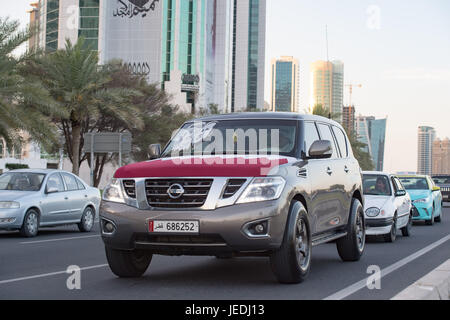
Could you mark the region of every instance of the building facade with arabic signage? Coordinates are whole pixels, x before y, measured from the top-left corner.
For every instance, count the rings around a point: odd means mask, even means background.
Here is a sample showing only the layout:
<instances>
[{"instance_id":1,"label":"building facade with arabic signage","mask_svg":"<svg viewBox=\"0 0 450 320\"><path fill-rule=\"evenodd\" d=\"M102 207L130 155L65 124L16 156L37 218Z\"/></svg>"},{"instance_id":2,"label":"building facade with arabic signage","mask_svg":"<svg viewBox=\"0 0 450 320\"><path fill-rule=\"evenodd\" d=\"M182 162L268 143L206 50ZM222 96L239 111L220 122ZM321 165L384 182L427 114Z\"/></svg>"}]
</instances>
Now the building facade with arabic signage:
<instances>
[{"instance_id":1,"label":"building facade with arabic signage","mask_svg":"<svg viewBox=\"0 0 450 320\"><path fill-rule=\"evenodd\" d=\"M33 19L38 26L38 35L33 43L50 52L64 47L67 38L74 42L82 35L93 50L99 50L100 62L104 63L120 58L133 73L146 76L149 82L157 83L172 96L173 102L186 112L196 112L210 104L217 104L222 112L232 112L243 111L249 108L262 109L264 104L265 38L266 0L68 0L41 0L33 5Z\"/></svg>"}]
</instances>

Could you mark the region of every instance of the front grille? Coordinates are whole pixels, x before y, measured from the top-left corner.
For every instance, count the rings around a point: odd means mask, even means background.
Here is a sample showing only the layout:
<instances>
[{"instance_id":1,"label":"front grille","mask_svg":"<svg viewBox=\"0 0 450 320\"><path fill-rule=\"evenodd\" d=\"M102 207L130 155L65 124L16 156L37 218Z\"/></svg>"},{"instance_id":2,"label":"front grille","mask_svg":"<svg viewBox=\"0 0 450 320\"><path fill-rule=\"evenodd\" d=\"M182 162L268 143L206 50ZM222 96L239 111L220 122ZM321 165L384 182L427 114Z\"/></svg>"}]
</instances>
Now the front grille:
<instances>
[{"instance_id":1,"label":"front grille","mask_svg":"<svg viewBox=\"0 0 450 320\"><path fill-rule=\"evenodd\" d=\"M222 198L225 199L231 198L232 197L239 191L242 186L246 181L246 179L230 179L228 182L223 194Z\"/></svg>"},{"instance_id":2,"label":"front grille","mask_svg":"<svg viewBox=\"0 0 450 320\"><path fill-rule=\"evenodd\" d=\"M123 183L124 189L126 193L129 198L136 199L136 185L134 180L124 180Z\"/></svg>"},{"instance_id":3,"label":"front grille","mask_svg":"<svg viewBox=\"0 0 450 320\"><path fill-rule=\"evenodd\" d=\"M149 180L146 180L146 192L148 204L152 207L163 208L195 208L202 207L205 203L212 185L213 181L212 179L153 179ZM169 196L168 191L170 187L179 184L184 188L184 192L179 198L174 199Z\"/></svg>"}]
</instances>

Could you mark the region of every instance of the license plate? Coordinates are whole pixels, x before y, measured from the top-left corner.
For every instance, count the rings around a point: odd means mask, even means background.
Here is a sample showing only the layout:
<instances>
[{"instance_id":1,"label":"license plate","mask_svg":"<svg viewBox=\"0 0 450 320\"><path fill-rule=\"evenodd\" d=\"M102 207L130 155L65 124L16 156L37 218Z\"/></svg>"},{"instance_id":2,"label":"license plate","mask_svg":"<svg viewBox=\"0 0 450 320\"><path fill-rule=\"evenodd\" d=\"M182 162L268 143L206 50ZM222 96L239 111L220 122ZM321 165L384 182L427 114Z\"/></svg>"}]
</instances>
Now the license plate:
<instances>
[{"instance_id":1,"label":"license plate","mask_svg":"<svg viewBox=\"0 0 450 320\"><path fill-rule=\"evenodd\" d=\"M149 233L178 233L195 234L199 234L199 221L162 221L149 221Z\"/></svg>"}]
</instances>

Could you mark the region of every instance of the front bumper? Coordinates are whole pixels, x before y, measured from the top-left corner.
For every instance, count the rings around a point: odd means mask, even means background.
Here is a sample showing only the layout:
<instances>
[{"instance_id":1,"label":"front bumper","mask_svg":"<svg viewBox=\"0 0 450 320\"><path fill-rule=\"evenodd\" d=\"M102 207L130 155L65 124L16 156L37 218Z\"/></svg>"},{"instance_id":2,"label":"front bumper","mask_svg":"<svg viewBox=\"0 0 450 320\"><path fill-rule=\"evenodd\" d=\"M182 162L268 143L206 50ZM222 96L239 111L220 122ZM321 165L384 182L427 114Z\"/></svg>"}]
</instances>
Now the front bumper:
<instances>
[{"instance_id":1,"label":"front bumper","mask_svg":"<svg viewBox=\"0 0 450 320\"><path fill-rule=\"evenodd\" d=\"M288 208L280 204L280 200L256 203L236 205L210 210L141 210L127 205L103 201L100 210L100 223L105 220L112 222L116 227L114 234L105 234L102 229L102 237L105 245L114 249L123 250L144 249L156 254L169 255L212 255L242 253L262 253L271 251L280 247L283 239L285 226L287 219ZM200 234L196 235L170 234L164 234L148 233L148 220L188 220L195 220L200 222ZM244 232L246 224L258 221L268 221L267 235L260 237L252 237Z\"/></svg>"},{"instance_id":2,"label":"front bumper","mask_svg":"<svg viewBox=\"0 0 450 320\"><path fill-rule=\"evenodd\" d=\"M390 233L392 226L393 222L393 218L367 218L366 216L366 235L381 235Z\"/></svg>"},{"instance_id":3,"label":"front bumper","mask_svg":"<svg viewBox=\"0 0 450 320\"><path fill-rule=\"evenodd\" d=\"M24 215L23 209L19 208L17 209L0 209L0 230L11 230L20 229L22 225L23 221ZM12 220L9 222L2 222L3 219Z\"/></svg>"},{"instance_id":4,"label":"front bumper","mask_svg":"<svg viewBox=\"0 0 450 320\"><path fill-rule=\"evenodd\" d=\"M413 221L431 220L431 216L433 208L427 204L413 204L412 209L413 217Z\"/></svg>"}]
</instances>

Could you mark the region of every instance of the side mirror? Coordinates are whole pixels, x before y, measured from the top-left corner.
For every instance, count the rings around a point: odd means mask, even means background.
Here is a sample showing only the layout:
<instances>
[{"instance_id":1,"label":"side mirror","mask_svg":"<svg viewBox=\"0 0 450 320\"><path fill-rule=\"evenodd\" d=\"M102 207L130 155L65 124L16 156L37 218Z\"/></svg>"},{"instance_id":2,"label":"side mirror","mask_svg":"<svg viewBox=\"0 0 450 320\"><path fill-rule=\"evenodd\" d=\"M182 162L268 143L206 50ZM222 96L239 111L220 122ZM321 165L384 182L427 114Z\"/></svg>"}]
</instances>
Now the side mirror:
<instances>
[{"instance_id":1,"label":"side mirror","mask_svg":"<svg viewBox=\"0 0 450 320\"><path fill-rule=\"evenodd\" d=\"M161 154L161 145L159 144L153 144L149 146L149 150L148 155L151 161L152 160L160 158Z\"/></svg>"},{"instance_id":2,"label":"side mirror","mask_svg":"<svg viewBox=\"0 0 450 320\"><path fill-rule=\"evenodd\" d=\"M396 192L395 195L397 197L405 196L407 193L405 190L400 190Z\"/></svg>"},{"instance_id":3,"label":"side mirror","mask_svg":"<svg viewBox=\"0 0 450 320\"><path fill-rule=\"evenodd\" d=\"M309 150L309 154L308 155L309 159L327 159L332 157L333 151L331 142L328 140L316 140L311 146Z\"/></svg>"},{"instance_id":4,"label":"side mirror","mask_svg":"<svg viewBox=\"0 0 450 320\"><path fill-rule=\"evenodd\" d=\"M436 186L436 187L433 188L432 191L435 192L441 191L441 188Z\"/></svg>"},{"instance_id":5,"label":"side mirror","mask_svg":"<svg viewBox=\"0 0 450 320\"><path fill-rule=\"evenodd\" d=\"M59 192L58 188L54 187L50 187L46 189L46 194L51 194Z\"/></svg>"}]
</instances>

